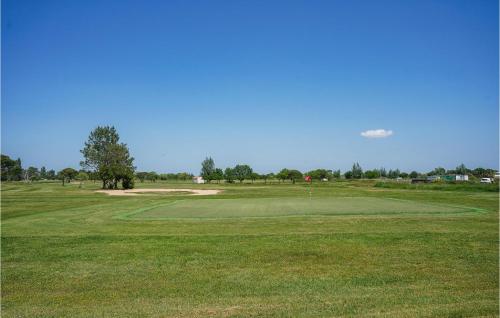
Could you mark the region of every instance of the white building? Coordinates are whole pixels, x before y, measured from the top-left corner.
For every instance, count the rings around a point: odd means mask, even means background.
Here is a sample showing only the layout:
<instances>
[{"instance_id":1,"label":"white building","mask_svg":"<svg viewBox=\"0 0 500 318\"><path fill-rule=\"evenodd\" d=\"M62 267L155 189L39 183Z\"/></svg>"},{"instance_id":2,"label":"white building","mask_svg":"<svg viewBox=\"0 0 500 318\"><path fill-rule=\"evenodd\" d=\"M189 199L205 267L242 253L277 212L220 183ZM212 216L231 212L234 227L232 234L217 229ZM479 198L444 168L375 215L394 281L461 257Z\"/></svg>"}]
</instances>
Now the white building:
<instances>
[{"instance_id":1,"label":"white building","mask_svg":"<svg viewBox=\"0 0 500 318\"><path fill-rule=\"evenodd\" d=\"M196 176L192 178L193 183L201 184L205 183L204 179L200 176Z\"/></svg>"},{"instance_id":2,"label":"white building","mask_svg":"<svg viewBox=\"0 0 500 318\"><path fill-rule=\"evenodd\" d=\"M469 180L468 175L456 175L455 178L456 181L467 181Z\"/></svg>"}]
</instances>

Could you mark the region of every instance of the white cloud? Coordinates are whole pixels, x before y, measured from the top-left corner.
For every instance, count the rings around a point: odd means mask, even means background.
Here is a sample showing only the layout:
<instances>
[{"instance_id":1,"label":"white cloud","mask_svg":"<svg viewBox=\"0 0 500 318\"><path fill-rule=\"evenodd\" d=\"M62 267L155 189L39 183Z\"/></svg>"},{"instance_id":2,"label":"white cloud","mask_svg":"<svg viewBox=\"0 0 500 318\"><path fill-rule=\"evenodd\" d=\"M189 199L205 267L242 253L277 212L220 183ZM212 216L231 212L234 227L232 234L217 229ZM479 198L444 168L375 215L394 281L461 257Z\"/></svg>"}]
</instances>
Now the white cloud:
<instances>
[{"instance_id":1,"label":"white cloud","mask_svg":"<svg viewBox=\"0 0 500 318\"><path fill-rule=\"evenodd\" d=\"M377 130L369 130L362 132L361 131L361 136L368 138L385 138L390 136L393 135L393 131L391 130L379 129L375 129Z\"/></svg>"}]
</instances>

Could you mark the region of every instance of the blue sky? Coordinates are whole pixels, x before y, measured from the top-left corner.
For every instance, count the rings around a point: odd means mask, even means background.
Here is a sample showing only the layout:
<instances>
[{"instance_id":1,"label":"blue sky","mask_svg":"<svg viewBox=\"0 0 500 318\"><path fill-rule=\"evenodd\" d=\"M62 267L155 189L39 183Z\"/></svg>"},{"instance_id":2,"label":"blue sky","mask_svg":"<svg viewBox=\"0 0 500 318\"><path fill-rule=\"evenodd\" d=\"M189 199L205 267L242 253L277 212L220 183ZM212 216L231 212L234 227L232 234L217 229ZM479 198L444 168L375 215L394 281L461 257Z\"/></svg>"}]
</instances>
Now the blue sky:
<instances>
[{"instance_id":1,"label":"blue sky","mask_svg":"<svg viewBox=\"0 0 500 318\"><path fill-rule=\"evenodd\" d=\"M499 68L498 2L494 0L386 1L161 1L116 0L98 1L31 1L3 0L2 5L2 153L23 159L24 164L59 169L69 166L77 167L81 157L79 152L90 131L97 125L116 125L123 141L128 144L139 170L199 172L200 162L207 156L212 156L221 168L245 162L260 172L275 171L285 167L303 170L322 168L347 170L357 160L364 169L382 167L426 171L438 166L453 168L462 162L469 166L498 167L499 138L498 134ZM362 132L377 129L392 130L393 134L385 138L368 138L361 136Z\"/></svg>"}]
</instances>

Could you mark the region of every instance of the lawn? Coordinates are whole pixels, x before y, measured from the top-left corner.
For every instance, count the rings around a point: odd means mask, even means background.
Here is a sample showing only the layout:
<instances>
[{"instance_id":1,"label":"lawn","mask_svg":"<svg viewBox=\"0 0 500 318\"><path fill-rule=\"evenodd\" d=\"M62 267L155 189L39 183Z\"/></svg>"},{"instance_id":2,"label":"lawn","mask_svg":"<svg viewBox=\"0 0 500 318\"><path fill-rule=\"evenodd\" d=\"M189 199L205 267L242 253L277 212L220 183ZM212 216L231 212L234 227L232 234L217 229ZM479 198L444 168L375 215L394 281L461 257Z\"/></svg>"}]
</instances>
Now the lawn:
<instances>
[{"instance_id":1,"label":"lawn","mask_svg":"<svg viewBox=\"0 0 500 318\"><path fill-rule=\"evenodd\" d=\"M138 183L137 187L204 188L224 189L220 195L203 197L180 194L150 194L122 197L94 193L99 184L87 183L81 189L76 185L61 186L57 183L2 183L2 317L245 317L325 317L340 316L363 317L498 317L498 193L478 188L473 191L461 188L442 190L438 189L374 187L375 181L313 184L312 198L305 184L267 184L203 185L156 183Z\"/></svg>"}]
</instances>

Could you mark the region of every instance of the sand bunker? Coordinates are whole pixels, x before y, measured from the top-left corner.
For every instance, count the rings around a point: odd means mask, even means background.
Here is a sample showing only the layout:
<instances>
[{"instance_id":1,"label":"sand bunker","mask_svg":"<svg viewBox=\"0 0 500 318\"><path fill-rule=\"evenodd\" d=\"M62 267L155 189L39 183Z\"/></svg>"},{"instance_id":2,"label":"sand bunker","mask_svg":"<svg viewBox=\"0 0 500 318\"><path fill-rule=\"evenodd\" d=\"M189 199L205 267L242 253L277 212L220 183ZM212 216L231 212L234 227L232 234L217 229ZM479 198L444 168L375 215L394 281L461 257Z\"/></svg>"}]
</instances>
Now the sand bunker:
<instances>
[{"instance_id":1,"label":"sand bunker","mask_svg":"<svg viewBox=\"0 0 500 318\"><path fill-rule=\"evenodd\" d=\"M95 192L101 193L105 193L109 195L118 196L127 196L136 195L149 192L151 193L172 192L186 192L192 195L215 195L221 192L221 190L197 189L132 189L128 190L98 190Z\"/></svg>"}]
</instances>

